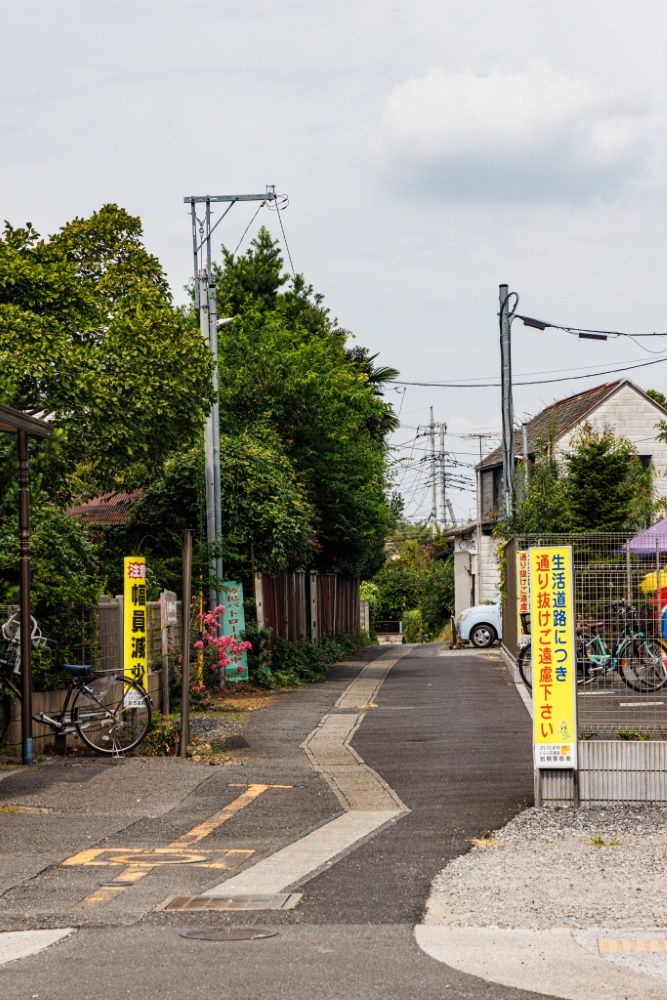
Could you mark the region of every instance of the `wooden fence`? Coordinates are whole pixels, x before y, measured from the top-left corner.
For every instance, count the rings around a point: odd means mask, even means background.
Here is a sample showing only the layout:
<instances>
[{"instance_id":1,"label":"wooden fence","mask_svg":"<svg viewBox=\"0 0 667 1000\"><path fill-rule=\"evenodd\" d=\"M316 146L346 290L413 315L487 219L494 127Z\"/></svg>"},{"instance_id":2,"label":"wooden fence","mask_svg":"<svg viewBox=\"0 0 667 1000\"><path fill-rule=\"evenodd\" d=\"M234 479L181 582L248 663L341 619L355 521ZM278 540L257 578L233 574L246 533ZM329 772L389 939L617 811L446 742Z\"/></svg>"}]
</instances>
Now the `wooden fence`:
<instances>
[{"instance_id":1,"label":"wooden fence","mask_svg":"<svg viewBox=\"0 0 667 1000\"><path fill-rule=\"evenodd\" d=\"M272 630L272 638L279 637L292 641L307 639L314 641L324 635L336 632L358 633L361 628L361 611L359 593L360 580L343 578L335 574L324 574L300 570L291 572L283 572L273 576L256 573L254 584L258 626Z\"/></svg>"}]
</instances>

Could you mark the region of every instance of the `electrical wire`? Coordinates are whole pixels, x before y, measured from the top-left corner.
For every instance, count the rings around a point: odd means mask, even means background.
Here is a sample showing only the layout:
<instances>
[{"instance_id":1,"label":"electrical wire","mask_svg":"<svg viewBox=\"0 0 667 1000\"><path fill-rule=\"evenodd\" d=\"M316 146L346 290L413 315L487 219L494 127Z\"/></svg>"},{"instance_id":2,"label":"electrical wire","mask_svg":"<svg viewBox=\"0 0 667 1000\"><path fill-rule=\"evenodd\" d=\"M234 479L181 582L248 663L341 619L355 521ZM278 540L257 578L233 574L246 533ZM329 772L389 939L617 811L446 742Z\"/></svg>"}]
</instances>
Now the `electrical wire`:
<instances>
[{"instance_id":1,"label":"electrical wire","mask_svg":"<svg viewBox=\"0 0 667 1000\"><path fill-rule=\"evenodd\" d=\"M514 386L540 385L598 377L598 376L623 372L667 362L667 356L652 361L599 371L583 375L526 381L513 381ZM415 386L441 388L500 388L501 382L474 383L430 382L395 380L398 385Z\"/></svg>"},{"instance_id":2,"label":"electrical wire","mask_svg":"<svg viewBox=\"0 0 667 1000\"><path fill-rule=\"evenodd\" d=\"M232 255L235 258L238 251L245 237L258 215L262 208L266 206L266 201L262 201L259 205L245 229Z\"/></svg>"},{"instance_id":3,"label":"electrical wire","mask_svg":"<svg viewBox=\"0 0 667 1000\"><path fill-rule=\"evenodd\" d=\"M285 195L278 195L273 203L277 214L286 250L293 276L293 278L296 278L296 274L293 263L291 254L287 240L282 218L281 212L289 206L289 198Z\"/></svg>"},{"instance_id":4,"label":"electrical wire","mask_svg":"<svg viewBox=\"0 0 667 1000\"><path fill-rule=\"evenodd\" d=\"M617 331L593 328L586 328L575 326L569 326L552 323L537 321L533 318L524 316L515 312L511 315L523 321L529 320L527 325L534 326L538 323L545 328L555 329L575 335L582 333L598 334L610 337L627 337L631 339L657 337L667 337L667 331L663 332L657 332L634 334L624 331Z\"/></svg>"}]
</instances>

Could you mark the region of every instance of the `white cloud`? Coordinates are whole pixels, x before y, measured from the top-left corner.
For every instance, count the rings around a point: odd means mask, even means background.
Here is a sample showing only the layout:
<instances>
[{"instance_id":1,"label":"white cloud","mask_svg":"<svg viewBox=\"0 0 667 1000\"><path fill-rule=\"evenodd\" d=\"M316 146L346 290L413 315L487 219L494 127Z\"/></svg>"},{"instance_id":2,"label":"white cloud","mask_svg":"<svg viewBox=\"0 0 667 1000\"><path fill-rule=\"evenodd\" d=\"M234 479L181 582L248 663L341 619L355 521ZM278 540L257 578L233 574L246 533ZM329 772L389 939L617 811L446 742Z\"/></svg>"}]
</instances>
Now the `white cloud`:
<instances>
[{"instance_id":1,"label":"white cloud","mask_svg":"<svg viewBox=\"0 0 667 1000\"><path fill-rule=\"evenodd\" d=\"M525 70L477 75L470 72L447 74L437 69L395 87L385 102L376 143L385 166L398 181L431 194L478 199L579 197L616 187L643 174L648 166L651 127L649 119L597 95L584 81L556 72L544 63L531 63Z\"/></svg>"}]
</instances>

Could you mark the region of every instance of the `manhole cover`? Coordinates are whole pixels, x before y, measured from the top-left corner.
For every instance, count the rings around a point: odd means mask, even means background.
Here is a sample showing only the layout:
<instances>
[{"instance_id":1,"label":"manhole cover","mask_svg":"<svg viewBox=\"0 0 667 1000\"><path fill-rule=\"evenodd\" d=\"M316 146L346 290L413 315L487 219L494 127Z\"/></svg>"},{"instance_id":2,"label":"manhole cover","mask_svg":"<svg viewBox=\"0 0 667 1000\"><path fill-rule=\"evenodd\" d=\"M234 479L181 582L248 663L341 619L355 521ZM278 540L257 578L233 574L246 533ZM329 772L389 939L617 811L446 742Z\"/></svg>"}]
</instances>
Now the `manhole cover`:
<instances>
[{"instance_id":1,"label":"manhole cover","mask_svg":"<svg viewBox=\"0 0 667 1000\"><path fill-rule=\"evenodd\" d=\"M274 930L257 927L234 927L230 928L205 928L180 932L180 936L187 939L210 941L225 941L252 940L277 936L278 932Z\"/></svg>"}]
</instances>

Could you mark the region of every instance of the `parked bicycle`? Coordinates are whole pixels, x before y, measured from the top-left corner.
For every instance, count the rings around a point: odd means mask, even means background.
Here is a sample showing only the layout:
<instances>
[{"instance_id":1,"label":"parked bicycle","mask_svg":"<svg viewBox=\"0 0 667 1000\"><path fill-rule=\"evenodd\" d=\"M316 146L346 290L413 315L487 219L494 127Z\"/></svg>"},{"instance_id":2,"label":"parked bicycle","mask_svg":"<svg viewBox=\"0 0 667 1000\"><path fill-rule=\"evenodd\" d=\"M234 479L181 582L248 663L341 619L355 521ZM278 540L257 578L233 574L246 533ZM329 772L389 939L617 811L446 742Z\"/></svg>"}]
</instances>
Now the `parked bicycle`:
<instances>
[{"instance_id":1,"label":"parked bicycle","mask_svg":"<svg viewBox=\"0 0 667 1000\"><path fill-rule=\"evenodd\" d=\"M590 683L599 677L617 672L626 685L636 691L645 692L655 691L667 684L667 668L661 640L646 635L641 628L636 608L622 599L607 606L615 611L624 623L621 634L609 649L603 634L604 621L578 621L576 629L576 650L577 684L582 685ZM517 660L517 664L521 678L528 688L532 689L532 656L531 643L522 647Z\"/></svg>"},{"instance_id":2,"label":"parked bicycle","mask_svg":"<svg viewBox=\"0 0 667 1000\"><path fill-rule=\"evenodd\" d=\"M89 748L101 755L119 756L136 748L143 740L150 728L152 715L149 695L140 684L115 671L95 673L92 666L84 664L64 664L64 669L70 676L70 682L65 692L61 710L51 715L40 713L31 715L34 721L50 728L57 734L76 733ZM6 655L0 657L0 740L4 735L9 724L12 697L21 699L21 689L14 679L21 671L20 620L17 611L2 626L1 631L6 647ZM46 648L51 642L43 636L35 619L31 617L31 643L35 649Z\"/></svg>"}]
</instances>

